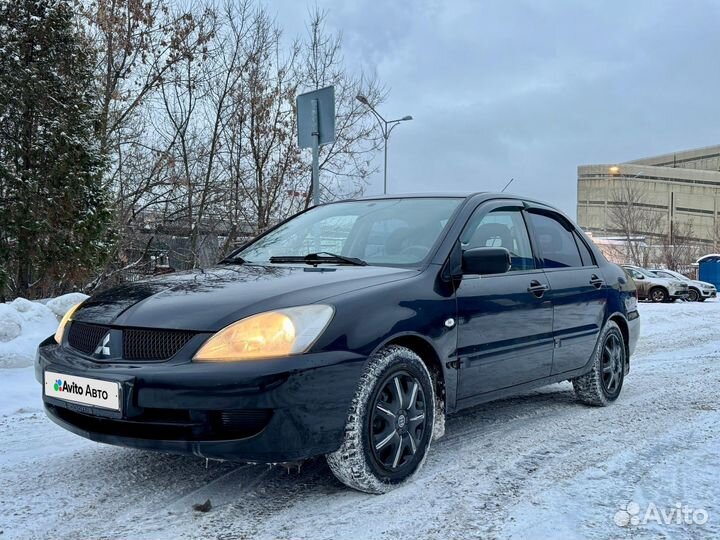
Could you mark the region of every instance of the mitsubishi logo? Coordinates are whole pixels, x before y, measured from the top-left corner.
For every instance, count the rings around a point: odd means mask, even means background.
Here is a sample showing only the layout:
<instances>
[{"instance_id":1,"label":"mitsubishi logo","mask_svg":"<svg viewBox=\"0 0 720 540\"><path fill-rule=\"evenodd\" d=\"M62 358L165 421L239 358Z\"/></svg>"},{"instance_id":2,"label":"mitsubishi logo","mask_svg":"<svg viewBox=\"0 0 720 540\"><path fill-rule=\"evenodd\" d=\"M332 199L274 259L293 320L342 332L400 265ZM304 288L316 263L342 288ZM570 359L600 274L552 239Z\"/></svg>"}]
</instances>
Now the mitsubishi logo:
<instances>
[{"instance_id":1,"label":"mitsubishi logo","mask_svg":"<svg viewBox=\"0 0 720 540\"><path fill-rule=\"evenodd\" d=\"M111 356L110 343L110 333L108 332L103 339L102 343L97 347L94 353L94 355L107 357Z\"/></svg>"}]
</instances>

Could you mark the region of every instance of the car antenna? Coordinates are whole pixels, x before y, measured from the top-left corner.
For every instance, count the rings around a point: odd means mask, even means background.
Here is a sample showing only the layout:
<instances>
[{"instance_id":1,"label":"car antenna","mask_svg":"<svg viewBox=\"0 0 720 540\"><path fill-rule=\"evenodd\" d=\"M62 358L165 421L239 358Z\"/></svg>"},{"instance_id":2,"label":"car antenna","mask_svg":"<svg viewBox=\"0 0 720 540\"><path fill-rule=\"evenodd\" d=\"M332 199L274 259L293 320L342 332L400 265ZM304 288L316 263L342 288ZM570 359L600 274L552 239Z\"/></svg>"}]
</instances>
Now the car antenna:
<instances>
[{"instance_id":1,"label":"car antenna","mask_svg":"<svg viewBox=\"0 0 720 540\"><path fill-rule=\"evenodd\" d=\"M510 178L510 179L505 185L501 191L501 193L505 192L505 191L514 180L514 178Z\"/></svg>"}]
</instances>

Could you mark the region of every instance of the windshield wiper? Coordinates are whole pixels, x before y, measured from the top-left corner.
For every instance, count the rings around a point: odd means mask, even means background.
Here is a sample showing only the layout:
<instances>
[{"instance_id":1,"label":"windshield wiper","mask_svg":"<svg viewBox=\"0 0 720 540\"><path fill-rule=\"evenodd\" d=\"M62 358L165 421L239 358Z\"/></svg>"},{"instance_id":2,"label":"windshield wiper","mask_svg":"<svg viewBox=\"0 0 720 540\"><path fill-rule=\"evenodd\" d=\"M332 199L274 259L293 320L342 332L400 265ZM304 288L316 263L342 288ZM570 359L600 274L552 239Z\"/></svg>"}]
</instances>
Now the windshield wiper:
<instances>
[{"instance_id":1,"label":"windshield wiper","mask_svg":"<svg viewBox=\"0 0 720 540\"><path fill-rule=\"evenodd\" d=\"M228 257L221 260L220 260L218 264L234 264L241 265L246 263L246 261L240 257L236 256L234 257Z\"/></svg>"},{"instance_id":2,"label":"windshield wiper","mask_svg":"<svg viewBox=\"0 0 720 540\"><path fill-rule=\"evenodd\" d=\"M311 253L304 256L274 256L270 258L270 263L298 263L315 264L324 263L347 264L358 266L366 266L367 262L358 258L345 256L323 251L324 252Z\"/></svg>"}]
</instances>

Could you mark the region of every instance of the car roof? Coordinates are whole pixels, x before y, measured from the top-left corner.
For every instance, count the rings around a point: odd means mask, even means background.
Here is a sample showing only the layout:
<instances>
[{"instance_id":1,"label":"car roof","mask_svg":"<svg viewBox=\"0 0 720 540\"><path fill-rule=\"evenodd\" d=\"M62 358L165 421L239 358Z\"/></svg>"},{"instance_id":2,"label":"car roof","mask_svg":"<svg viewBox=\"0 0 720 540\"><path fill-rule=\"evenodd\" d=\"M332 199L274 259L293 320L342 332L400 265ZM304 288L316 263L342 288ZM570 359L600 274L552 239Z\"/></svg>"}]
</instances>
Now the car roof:
<instances>
[{"instance_id":1,"label":"car roof","mask_svg":"<svg viewBox=\"0 0 720 540\"><path fill-rule=\"evenodd\" d=\"M411 193L389 194L384 194L370 195L356 198L355 200L393 199L406 198L467 198L484 193L482 192L431 192L429 193Z\"/></svg>"},{"instance_id":2,"label":"car roof","mask_svg":"<svg viewBox=\"0 0 720 540\"><path fill-rule=\"evenodd\" d=\"M548 203L532 198L509 193L499 192L474 192L461 191L457 192L439 192L417 193L379 194L354 198L348 200L367 200L390 199L425 198L459 198L468 199L475 198L483 200L498 199L508 199L526 201L526 202L554 209L554 207ZM560 214L562 212L556 209Z\"/></svg>"}]
</instances>

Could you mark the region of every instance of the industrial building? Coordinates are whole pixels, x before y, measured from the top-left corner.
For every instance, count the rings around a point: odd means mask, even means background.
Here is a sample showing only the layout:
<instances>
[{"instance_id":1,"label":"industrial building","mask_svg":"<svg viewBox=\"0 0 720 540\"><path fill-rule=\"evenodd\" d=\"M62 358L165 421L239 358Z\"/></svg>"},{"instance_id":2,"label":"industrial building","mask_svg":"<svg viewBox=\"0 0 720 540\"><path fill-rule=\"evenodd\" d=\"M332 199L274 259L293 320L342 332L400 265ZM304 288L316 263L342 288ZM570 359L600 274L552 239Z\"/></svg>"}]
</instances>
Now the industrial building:
<instances>
[{"instance_id":1,"label":"industrial building","mask_svg":"<svg viewBox=\"0 0 720 540\"><path fill-rule=\"evenodd\" d=\"M717 252L720 238L720 145L698 149L683 151L621 163L578 166L577 219L580 226L597 238L623 240L630 234L639 241L654 245L664 242L678 242L677 237L682 236L682 241L694 243L701 252Z\"/></svg>"}]
</instances>

